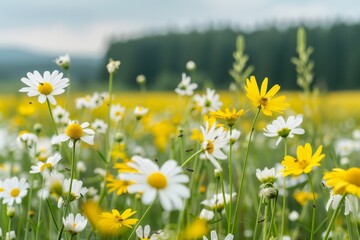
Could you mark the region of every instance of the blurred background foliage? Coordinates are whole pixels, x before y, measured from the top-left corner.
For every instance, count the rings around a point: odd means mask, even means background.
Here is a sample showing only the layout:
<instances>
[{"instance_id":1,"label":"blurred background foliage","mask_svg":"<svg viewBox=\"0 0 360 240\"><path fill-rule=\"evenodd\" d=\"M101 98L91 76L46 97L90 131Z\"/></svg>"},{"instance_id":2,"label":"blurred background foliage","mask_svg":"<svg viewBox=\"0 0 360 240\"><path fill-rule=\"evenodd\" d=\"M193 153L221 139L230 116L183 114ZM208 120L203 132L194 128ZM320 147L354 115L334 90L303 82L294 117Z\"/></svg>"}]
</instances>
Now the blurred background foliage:
<instances>
[{"instance_id":1,"label":"blurred background foliage","mask_svg":"<svg viewBox=\"0 0 360 240\"><path fill-rule=\"evenodd\" d=\"M121 61L120 71L115 80L116 90L130 90L137 89L136 76L143 73L147 80L147 89L152 90L173 90L181 79L181 73L186 71L185 66L187 61L192 60L197 64L197 70L193 78L201 87L210 86L220 89L227 89L233 80L229 73L234 63L233 53L236 47L236 39L239 34L243 35L246 43L245 54L249 56L248 65L254 66L253 74L258 78L269 77L270 83L279 83L283 89L292 90L299 89L296 80L296 71L291 59L297 56L296 48L297 28L296 26L284 29L269 27L251 32L236 31L230 28L216 29L209 29L201 32L193 31L186 33L169 33L165 35L155 35L123 41L112 40L105 55L101 58L83 58L72 55L71 77L83 89L87 87L91 88L95 85L107 82L108 76L105 66L109 58ZM314 82L321 90L352 90L360 88L360 24L351 24L337 23L331 26L322 26L306 28L307 38L307 45L313 47L314 51L311 55L311 59L315 62L314 71ZM18 53L19 58L12 54L12 59L7 58L6 52L0 50L0 64L2 68L0 72L1 81L20 79L28 71L32 71L36 69L40 71L54 69L57 65L52 61L58 56L45 56L22 52Z\"/></svg>"}]
</instances>

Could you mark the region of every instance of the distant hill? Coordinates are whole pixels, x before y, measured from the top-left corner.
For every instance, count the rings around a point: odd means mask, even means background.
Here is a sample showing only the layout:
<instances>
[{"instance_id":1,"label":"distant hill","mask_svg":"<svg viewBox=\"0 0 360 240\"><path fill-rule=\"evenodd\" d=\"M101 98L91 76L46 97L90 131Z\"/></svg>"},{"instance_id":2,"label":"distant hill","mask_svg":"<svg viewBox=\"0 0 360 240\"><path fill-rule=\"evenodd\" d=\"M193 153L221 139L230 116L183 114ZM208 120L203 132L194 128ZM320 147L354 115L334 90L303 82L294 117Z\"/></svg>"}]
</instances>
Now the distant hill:
<instances>
[{"instance_id":1,"label":"distant hill","mask_svg":"<svg viewBox=\"0 0 360 240\"><path fill-rule=\"evenodd\" d=\"M181 74L185 69L185 65L188 60L194 60L198 67L196 81L202 83L212 81L216 88L227 88L232 80L228 73L232 67L233 59L232 54L235 49L235 40L238 34L244 34L246 42L246 52L250 58L248 63L255 66L255 74L260 80L267 75L272 83L280 83L284 89L297 89L295 69L290 59L296 55L296 27L292 27L285 30L279 30L275 28L269 28L247 33L230 29L216 30L210 30L203 32L175 33L159 36L150 36L139 39L113 42L109 47L104 60L103 65L111 58L122 60L121 70L116 76L116 83L128 88L136 88L135 78L139 74L146 74L149 89L173 89L181 79ZM321 88L333 90L360 89L360 24L347 25L339 23L329 27L316 27L307 29L308 44L315 48L312 58L315 62L315 81ZM107 79L106 69L102 69L101 79Z\"/></svg>"},{"instance_id":2,"label":"distant hill","mask_svg":"<svg viewBox=\"0 0 360 240\"><path fill-rule=\"evenodd\" d=\"M46 70L51 71L58 69L59 71L60 69L54 61L58 56L47 54L38 54L27 50L12 48L0 48L0 82L18 80L25 76L27 72L32 72L37 69L41 73ZM95 80L99 76L102 60L95 58L87 58L83 57L71 56L71 76L73 80L82 83L90 82Z\"/></svg>"}]
</instances>

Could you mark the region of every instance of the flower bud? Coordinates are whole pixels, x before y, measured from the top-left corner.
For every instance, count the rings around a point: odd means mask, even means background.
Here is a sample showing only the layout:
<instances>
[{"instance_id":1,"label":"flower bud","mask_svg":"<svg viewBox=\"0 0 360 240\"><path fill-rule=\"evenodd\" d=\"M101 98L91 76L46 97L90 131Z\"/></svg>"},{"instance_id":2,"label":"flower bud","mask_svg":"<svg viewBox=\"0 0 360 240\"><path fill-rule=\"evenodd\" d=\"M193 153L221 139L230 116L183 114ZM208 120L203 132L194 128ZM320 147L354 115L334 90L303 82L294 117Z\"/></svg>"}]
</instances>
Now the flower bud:
<instances>
[{"instance_id":1,"label":"flower bud","mask_svg":"<svg viewBox=\"0 0 360 240\"><path fill-rule=\"evenodd\" d=\"M188 61L186 64L186 68L188 71L192 71L196 69L196 65L194 61Z\"/></svg>"},{"instance_id":2,"label":"flower bud","mask_svg":"<svg viewBox=\"0 0 360 240\"><path fill-rule=\"evenodd\" d=\"M35 123L33 127L34 130L37 135L42 131L42 124L38 123Z\"/></svg>"},{"instance_id":3,"label":"flower bud","mask_svg":"<svg viewBox=\"0 0 360 240\"><path fill-rule=\"evenodd\" d=\"M7 215L9 218L13 218L15 216L16 212L14 207L10 206L8 206L7 209Z\"/></svg>"},{"instance_id":4,"label":"flower bud","mask_svg":"<svg viewBox=\"0 0 360 240\"><path fill-rule=\"evenodd\" d=\"M146 77L145 76L141 74L142 75L138 75L136 78L136 82L141 85L142 83L143 85L146 81Z\"/></svg>"},{"instance_id":5,"label":"flower bud","mask_svg":"<svg viewBox=\"0 0 360 240\"><path fill-rule=\"evenodd\" d=\"M265 188L260 190L260 195L265 198L268 199L272 199L277 197L278 195L278 190L276 188L270 187L269 188Z\"/></svg>"}]
</instances>

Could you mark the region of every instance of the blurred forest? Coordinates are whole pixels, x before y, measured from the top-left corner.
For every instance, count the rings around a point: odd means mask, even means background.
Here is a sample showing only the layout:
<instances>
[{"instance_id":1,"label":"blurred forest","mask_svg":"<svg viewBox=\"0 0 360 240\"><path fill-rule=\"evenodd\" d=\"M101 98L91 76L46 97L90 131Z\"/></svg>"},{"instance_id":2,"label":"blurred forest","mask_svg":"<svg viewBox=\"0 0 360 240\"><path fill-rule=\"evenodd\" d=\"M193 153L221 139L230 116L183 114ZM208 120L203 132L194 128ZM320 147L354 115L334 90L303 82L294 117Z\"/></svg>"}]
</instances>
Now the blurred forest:
<instances>
[{"instance_id":1,"label":"blurred forest","mask_svg":"<svg viewBox=\"0 0 360 240\"><path fill-rule=\"evenodd\" d=\"M112 41L103 61L104 67L110 58L121 60L120 72L115 76L117 85L127 89L136 89L136 75L145 74L147 81L147 89L165 90L174 89L181 79L181 73L186 71L185 65L187 61L192 60L196 63L197 68L194 80L204 87L212 83L215 88L226 89L232 81L229 72L234 61L233 54L235 47L236 37L240 34L244 35L246 43L245 54L249 55L248 64L255 67L253 74L260 79L267 76L272 84L277 82L285 89L292 90L297 89L295 68L290 58L297 56L296 49L296 27L291 27L284 30L273 28L263 29L248 33L229 29L204 31L200 32L195 31L187 33L170 33L159 36L150 36L139 39L123 41ZM315 84L324 90L360 89L360 24L349 25L340 23L327 27L320 27L306 28L307 38L307 45L315 48L311 58L315 63ZM99 80L106 80L108 75L105 68L102 69Z\"/></svg>"}]
</instances>

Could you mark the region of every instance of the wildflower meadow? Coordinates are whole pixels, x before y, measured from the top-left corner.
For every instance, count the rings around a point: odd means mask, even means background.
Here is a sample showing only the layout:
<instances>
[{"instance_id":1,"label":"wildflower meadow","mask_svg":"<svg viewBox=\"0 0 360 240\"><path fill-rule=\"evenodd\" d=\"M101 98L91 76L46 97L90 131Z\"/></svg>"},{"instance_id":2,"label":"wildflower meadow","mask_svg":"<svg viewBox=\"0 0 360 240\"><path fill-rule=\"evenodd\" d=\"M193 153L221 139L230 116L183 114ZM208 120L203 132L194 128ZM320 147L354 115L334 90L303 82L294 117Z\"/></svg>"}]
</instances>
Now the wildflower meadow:
<instances>
[{"instance_id":1,"label":"wildflower meadow","mask_svg":"<svg viewBox=\"0 0 360 240\"><path fill-rule=\"evenodd\" d=\"M71 75L72 63L69 55L59 56L53 69L41 72L35 69L31 72L25 72L20 80L16 99L4 97L1 104L0 150L0 239L101 239L182 240L299 239L360 239L359 226L360 169L359 165L360 135L359 114L356 107L356 94L346 102L346 95L341 97L325 95L314 84L314 63L311 57L312 48L306 45L306 32L301 27L297 34L297 53L291 60L298 76L295 80L302 91L284 92L276 80L254 75L254 68L248 64L244 38L238 37L234 54L234 64L230 74L234 80L227 91L219 91L210 85L201 88L196 79L197 62L189 60L179 74L178 85L172 92L156 93L147 91L146 75L139 75L135 80L139 87L139 92L123 93L114 91L114 76L121 73L121 59L110 59L106 67L109 76L107 88L85 93L73 89Z\"/></svg>"}]
</instances>

